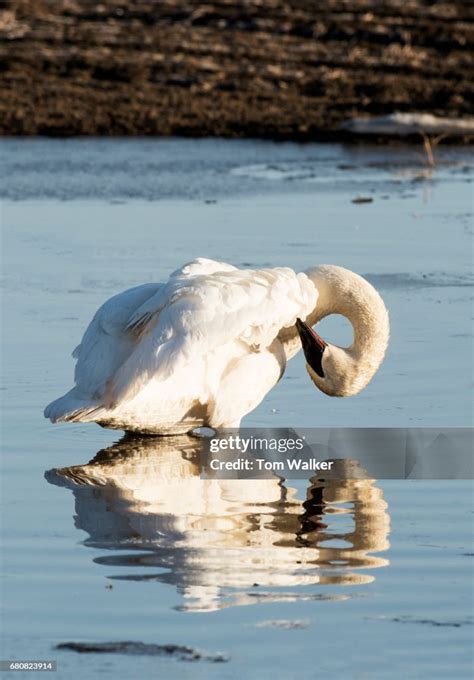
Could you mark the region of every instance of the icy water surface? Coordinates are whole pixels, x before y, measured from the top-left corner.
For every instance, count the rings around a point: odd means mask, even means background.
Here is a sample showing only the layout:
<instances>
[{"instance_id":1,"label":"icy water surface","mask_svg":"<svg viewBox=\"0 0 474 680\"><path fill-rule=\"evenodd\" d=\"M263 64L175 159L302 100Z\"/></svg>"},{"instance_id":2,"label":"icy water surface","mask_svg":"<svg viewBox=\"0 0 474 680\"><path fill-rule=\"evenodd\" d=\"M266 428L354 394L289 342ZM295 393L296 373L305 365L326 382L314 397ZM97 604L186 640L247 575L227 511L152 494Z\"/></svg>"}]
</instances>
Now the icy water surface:
<instances>
[{"instance_id":1,"label":"icy water surface","mask_svg":"<svg viewBox=\"0 0 474 680\"><path fill-rule=\"evenodd\" d=\"M195 440L187 437L119 441L119 434L90 425L53 426L41 418L44 405L70 387L73 365L70 355L97 306L111 294L142 282L159 280L196 255L218 258L246 267L287 265L299 270L324 261L348 267L368 277L381 292L391 313L392 335L387 360L367 390L353 399L331 400L313 389L300 355L291 361L281 382L243 423L249 426L472 426L472 159L465 149L439 150L440 166L428 174L414 150L193 140L1 140L0 145L3 297L2 615L3 659L57 659L59 678L297 678L471 678L472 669L472 482L355 480L200 480ZM320 333L339 343L350 342L347 324L336 318L323 321ZM55 646L73 642L75 647L56 650ZM102 645L122 641L135 643L125 646Z\"/></svg>"}]
</instances>

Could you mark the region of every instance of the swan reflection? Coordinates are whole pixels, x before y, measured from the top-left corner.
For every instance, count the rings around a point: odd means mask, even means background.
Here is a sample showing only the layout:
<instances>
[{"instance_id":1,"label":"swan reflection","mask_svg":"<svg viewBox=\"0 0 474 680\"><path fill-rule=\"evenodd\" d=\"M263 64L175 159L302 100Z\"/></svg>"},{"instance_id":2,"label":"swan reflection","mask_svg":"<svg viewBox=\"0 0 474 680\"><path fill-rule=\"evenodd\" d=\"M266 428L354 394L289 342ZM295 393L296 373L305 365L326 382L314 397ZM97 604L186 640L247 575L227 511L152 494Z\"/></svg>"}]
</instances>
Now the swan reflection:
<instances>
[{"instance_id":1,"label":"swan reflection","mask_svg":"<svg viewBox=\"0 0 474 680\"><path fill-rule=\"evenodd\" d=\"M305 500L297 499L297 490L288 486L281 478L241 480L201 479L199 463L200 440L188 436L125 439L99 452L89 464L52 470L45 474L49 482L72 489L75 497L75 525L89 534L84 545L121 552L96 558L96 563L122 568L112 579L149 580L174 585L183 597L182 610L211 611L228 606L270 601L305 599L340 599L345 597L316 592L310 586L366 584L374 580L374 575L359 570L385 566L389 561L377 554L388 549L389 517L382 493L373 480L357 479L351 462L341 461L351 479L309 479ZM136 571L132 567L148 567L148 572Z\"/></svg>"}]
</instances>

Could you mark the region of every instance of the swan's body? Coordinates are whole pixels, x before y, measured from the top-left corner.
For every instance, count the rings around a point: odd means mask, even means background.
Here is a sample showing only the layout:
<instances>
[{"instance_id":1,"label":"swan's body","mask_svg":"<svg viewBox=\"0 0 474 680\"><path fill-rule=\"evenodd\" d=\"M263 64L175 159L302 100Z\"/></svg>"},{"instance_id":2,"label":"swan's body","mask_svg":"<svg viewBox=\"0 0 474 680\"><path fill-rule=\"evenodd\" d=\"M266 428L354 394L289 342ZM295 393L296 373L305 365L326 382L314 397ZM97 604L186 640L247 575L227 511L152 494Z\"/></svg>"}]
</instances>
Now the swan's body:
<instances>
[{"instance_id":1,"label":"swan's body","mask_svg":"<svg viewBox=\"0 0 474 680\"><path fill-rule=\"evenodd\" d=\"M236 427L243 416L255 408L283 374L287 362L301 347L302 337L310 375L318 388L330 395L347 396L357 392L367 384L382 360L388 340L388 316L380 296L364 279L340 267L324 266L299 274L288 268L241 270L227 264L200 258L173 273L165 284L148 284L128 290L110 299L98 310L73 356L77 359L74 388L46 408L45 415L54 422L96 422L107 427L150 434L167 434L185 432L201 426ZM309 328L329 313L341 313L348 317L354 328L354 344L346 350L325 343ZM308 325L298 321L299 317L307 319Z\"/></svg>"}]
</instances>

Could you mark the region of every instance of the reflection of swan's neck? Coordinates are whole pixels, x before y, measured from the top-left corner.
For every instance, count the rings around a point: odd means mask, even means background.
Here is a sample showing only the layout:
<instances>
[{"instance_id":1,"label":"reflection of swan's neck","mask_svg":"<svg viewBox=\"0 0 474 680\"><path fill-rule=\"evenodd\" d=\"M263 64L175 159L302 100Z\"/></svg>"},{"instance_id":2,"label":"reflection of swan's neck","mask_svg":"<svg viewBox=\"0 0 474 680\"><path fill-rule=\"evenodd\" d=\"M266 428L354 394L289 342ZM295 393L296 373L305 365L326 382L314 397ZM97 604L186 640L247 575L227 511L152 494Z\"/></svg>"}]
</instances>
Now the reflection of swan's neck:
<instances>
[{"instance_id":1,"label":"reflection of swan's neck","mask_svg":"<svg viewBox=\"0 0 474 680\"><path fill-rule=\"evenodd\" d=\"M352 515L353 530L345 532L342 537L352 545L346 549L337 549L331 548L325 549L325 553L330 552L334 558L347 559L349 564L356 561L361 562L361 566L384 566L387 561L377 557L369 557L368 553L386 551L389 547L390 518L387 512L388 505L384 499L382 491L371 479L359 479L333 480L315 481L308 491L308 499L305 504L308 513L313 498L317 499L317 511L322 517L326 517L328 512L332 515ZM318 533L316 529L310 540L319 541ZM351 507L346 507L349 502Z\"/></svg>"}]
</instances>

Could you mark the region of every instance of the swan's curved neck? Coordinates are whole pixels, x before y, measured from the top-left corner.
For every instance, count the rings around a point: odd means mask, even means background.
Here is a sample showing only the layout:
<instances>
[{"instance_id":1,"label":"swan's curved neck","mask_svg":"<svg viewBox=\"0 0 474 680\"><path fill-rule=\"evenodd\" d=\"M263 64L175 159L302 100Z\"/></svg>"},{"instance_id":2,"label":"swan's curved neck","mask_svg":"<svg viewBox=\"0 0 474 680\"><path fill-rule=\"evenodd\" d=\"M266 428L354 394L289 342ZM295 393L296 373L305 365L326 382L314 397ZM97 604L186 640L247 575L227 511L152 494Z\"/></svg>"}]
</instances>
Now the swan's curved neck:
<instances>
[{"instance_id":1,"label":"swan's curved neck","mask_svg":"<svg viewBox=\"0 0 474 680\"><path fill-rule=\"evenodd\" d=\"M347 348L331 347L341 353L341 361L347 360L359 365L360 369L372 372L379 366L383 358L388 341L389 329L388 314L382 299L375 289L362 277L344 268L330 265L321 265L304 272L318 290L318 297L315 309L307 316L306 321L312 327L329 314L339 314L347 318L353 327L354 337L353 343ZM296 332L283 339L288 359L294 355L301 346Z\"/></svg>"},{"instance_id":2,"label":"swan's curved neck","mask_svg":"<svg viewBox=\"0 0 474 680\"><path fill-rule=\"evenodd\" d=\"M307 323L313 326L328 315L337 314L344 316L352 325L354 336L352 345L344 349L356 360L364 356L379 354L378 349L382 350L382 359L388 337L388 318L385 306L379 295L367 281L358 275L348 270L334 266L324 265L305 272L318 290L318 299L316 307L307 319Z\"/></svg>"}]
</instances>

